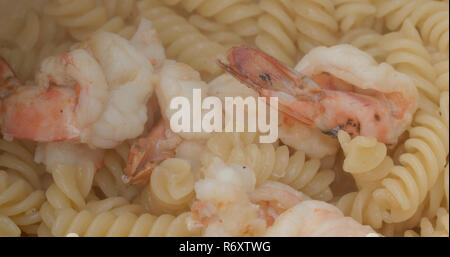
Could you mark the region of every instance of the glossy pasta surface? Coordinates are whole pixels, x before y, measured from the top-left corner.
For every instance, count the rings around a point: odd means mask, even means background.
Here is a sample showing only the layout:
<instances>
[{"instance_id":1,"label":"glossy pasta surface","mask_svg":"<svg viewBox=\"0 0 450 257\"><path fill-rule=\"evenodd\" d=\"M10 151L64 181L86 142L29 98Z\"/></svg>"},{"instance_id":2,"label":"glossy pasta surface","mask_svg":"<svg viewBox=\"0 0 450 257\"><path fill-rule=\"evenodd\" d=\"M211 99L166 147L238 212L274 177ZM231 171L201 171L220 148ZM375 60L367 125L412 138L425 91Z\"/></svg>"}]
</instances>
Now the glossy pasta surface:
<instances>
[{"instance_id":1,"label":"glossy pasta surface","mask_svg":"<svg viewBox=\"0 0 450 257\"><path fill-rule=\"evenodd\" d=\"M282 236L347 235L361 236L371 230L383 236L432 237L449 235L449 2L436 0L32 0L0 0L0 236L66 236L72 232L80 236ZM342 124L328 130L301 124L286 112L280 111L278 140L270 144L258 142L260 132L202 133L176 133L167 129L167 122L174 114L168 108L170 99L187 95L192 102L192 89L202 89L200 100L216 96L224 104L227 97L257 98L260 93L229 75L216 62L225 60L233 46L248 46L272 56L282 64L317 81L326 81L333 92L345 88L344 93L377 96L378 91L364 87L381 81L363 81L360 86L349 82L310 53L322 49L351 48L388 75L407 80L417 92L416 109L395 144L372 136L355 135ZM35 142L12 137L2 128L8 120L1 113L9 107L9 84L20 80L23 86L44 85L45 90L59 84L61 91L85 106L86 115L76 114L74 124L88 127L66 142ZM86 68L104 87L94 85L88 90L79 84L92 82L89 76L77 81L82 71L70 68L81 54L89 55L95 65ZM297 219L305 229L287 229L290 215L304 215ZM331 213L327 218L308 213L312 205ZM344 70L354 78L366 70ZM6 76L4 62L14 73L14 80ZM389 93L382 103L396 113L397 106L388 106ZM359 62L358 57L348 54L348 62ZM307 221L314 221L315 227L309 228Z\"/></svg>"}]
</instances>

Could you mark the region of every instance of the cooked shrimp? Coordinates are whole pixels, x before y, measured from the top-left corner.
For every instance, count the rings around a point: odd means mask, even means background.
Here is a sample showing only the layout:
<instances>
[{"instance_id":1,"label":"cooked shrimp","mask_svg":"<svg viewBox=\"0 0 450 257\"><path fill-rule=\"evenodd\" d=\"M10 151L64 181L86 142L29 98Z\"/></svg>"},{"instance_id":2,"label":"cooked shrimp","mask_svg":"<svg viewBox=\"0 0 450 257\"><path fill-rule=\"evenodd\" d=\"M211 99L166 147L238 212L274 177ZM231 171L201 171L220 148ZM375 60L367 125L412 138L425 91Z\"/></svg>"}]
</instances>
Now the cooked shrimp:
<instances>
[{"instance_id":1,"label":"cooked shrimp","mask_svg":"<svg viewBox=\"0 0 450 257\"><path fill-rule=\"evenodd\" d=\"M149 59L151 63L155 66L159 66L163 64L163 63L166 58L165 51L161 41L157 35L157 31L152 27L152 22L146 19L142 19L137 31L133 37L130 42L135 48L147 58Z\"/></svg>"},{"instance_id":2,"label":"cooked shrimp","mask_svg":"<svg viewBox=\"0 0 450 257\"><path fill-rule=\"evenodd\" d=\"M174 133L169 129L169 120L176 110L169 109L171 99L179 96L183 96L190 100L191 106L193 102L193 89L202 89L203 97L207 90L207 84L200 80L200 74L187 65L173 61L165 61L163 66L157 75L159 79L155 89L162 117L159 123L148 134L143 136L132 145L130 152L126 169L125 168L124 182L130 184L143 184L147 183L153 169L164 160L174 156L176 147L180 144L182 140L199 139L205 139L210 135L206 133L192 133L188 132Z\"/></svg>"},{"instance_id":3,"label":"cooked shrimp","mask_svg":"<svg viewBox=\"0 0 450 257\"><path fill-rule=\"evenodd\" d=\"M189 220L189 226L193 228L198 227L203 228L203 236L260 236L264 233L266 226L266 221L259 214L259 206L250 202L248 194L255 189L256 179L253 171L249 168L234 164L230 166L225 165L223 161L216 157L207 168L202 171L204 178L195 183L196 200L192 206L192 215Z\"/></svg>"},{"instance_id":4,"label":"cooked shrimp","mask_svg":"<svg viewBox=\"0 0 450 257\"><path fill-rule=\"evenodd\" d=\"M283 65L273 58L257 50L243 46L232 48L228 56L229 66L219 61L219 65L249 87L255 90L263 97L278 97L280 111L295 120L308 126L319 128L323 133L335 136L340 129L344 130L354 137L358 135L377 137L378 141L389 144L395 144L397 139L406 129L412 121L412 117L417 107L418 92L411 79L407 76L397 72L390 66L386 64L378 65L372 57L349 45L341 45L328 48L318 47L305 56L295 71Z\"/></svg>"},{"instance_id":5,"label":"cooked shrimp","mask_svg":"<svg viewBox=\"0 0 450 257\"><path fill-rule=\"evenodd\" d=\"M2 93L3 101L0 115L3 135L9 137L41 142L72 141L86 143L93 147L104 148L113 148L125 140L137 137L143 132L147 117L147 103L153 91L154 78L152 65L149 60L140 53L126 40L114 34L106 32L99 32L80 44L79 48L60 56L47 58L43 63L37 77L35 86L17 86L12 93ZM0 77L7 78L11 77L10 72L2 68L3 73ZM2 85L2 92L9 92L11 84Z\"/></svg>"},{"instance_id":6,"label":"cooked shrimp","mask_svg":"<svg viewBox=\"0 0 450 257\"><path fill-rule=\"evenodd\" d=\"M271 226L279 215L288 209L294 206L303 201L311 199L309 197L302 193L285 184L273 181L269 181L255 189L254 191L250 193L250 200L260 206L260 216L264 218L268 226Z\"/></svg>"},{"instance_id":7,"label":"cooked shrimp","mask_svg":"<svg viewBox=\"0 0 450 257\"><path fill-rule=\"evenodd\" d=\"M123 181L127 184L142 185L147 184L154 168L162 162L167 159L175 156L175 151L176 147L181 141L180 137L173 133L168 126L167 122L161 119L146 136L140 138L132 145L128 156L128 160L126 168L124 172Z\"/></svg>"},{"instance_id":8,"label":"cooked shrimp","mask_svg":"<svg viewBox=\"0 0 450 257\"><path fill-rule=\"evenodd\" d=\"M338 208L325 202L312 200L308 200L300 203L284 212L276 219L274 224L270 227L268 229L265 236L274 237L287 237L291 236L300 237L355 237L373 236L377 235L373 229L368 226L364 226L359 223L350 217L345 217Z\"/></svg>"},{"instance_id":9,"label":"cooked shrimp","mask_svg":"<svg viewBox=\"0 0 450 257\"><path fill-rule=\"evenodd\" d=\"M4 96L1 109L2 131L4 136L27 140L43 142L51 142L67 140L79 140L83 132L82 130L97 119L103 110L103 106L107 99L107 83L100 66L86 50L78 49L67 54L46 59L42 65L37 86L27 86L16 83L14 89L10 88L11 93Z\"/></svg>"}]
</instances>

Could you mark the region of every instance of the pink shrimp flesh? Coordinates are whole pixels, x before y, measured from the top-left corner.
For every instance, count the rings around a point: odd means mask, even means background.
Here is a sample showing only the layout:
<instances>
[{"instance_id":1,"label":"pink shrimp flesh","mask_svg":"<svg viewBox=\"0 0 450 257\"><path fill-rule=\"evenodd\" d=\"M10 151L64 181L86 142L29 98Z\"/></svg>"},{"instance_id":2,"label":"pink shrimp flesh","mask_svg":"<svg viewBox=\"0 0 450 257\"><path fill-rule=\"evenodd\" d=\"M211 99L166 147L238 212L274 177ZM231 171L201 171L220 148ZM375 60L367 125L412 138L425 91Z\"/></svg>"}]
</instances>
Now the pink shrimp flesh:
<instances>
[{"instance_id":1,"label":"pink shrimp flesh","mask_svg":"<svg viewBox=\"0 0 450 257\"><path fill-rule=\"evenodd\" d=\"M340 129L345 130L353 137L360 135L365 136L374 136L381 142L389 144L396 142L397 138L391 135L398 133L394 130L396 123L401 122L412 100L407 99L400 92L385 93L370 89L363 90L325 73L311 77L303 76L278 61L274 58L258 50L244 46L232 47L227 57L229 64L218 61L219 66L249 87L257 91L261 97L278 97L279 103L279 110L291 118L308 126L317 127L324 133L335 137Z\"/></svg>"}]
</instances>

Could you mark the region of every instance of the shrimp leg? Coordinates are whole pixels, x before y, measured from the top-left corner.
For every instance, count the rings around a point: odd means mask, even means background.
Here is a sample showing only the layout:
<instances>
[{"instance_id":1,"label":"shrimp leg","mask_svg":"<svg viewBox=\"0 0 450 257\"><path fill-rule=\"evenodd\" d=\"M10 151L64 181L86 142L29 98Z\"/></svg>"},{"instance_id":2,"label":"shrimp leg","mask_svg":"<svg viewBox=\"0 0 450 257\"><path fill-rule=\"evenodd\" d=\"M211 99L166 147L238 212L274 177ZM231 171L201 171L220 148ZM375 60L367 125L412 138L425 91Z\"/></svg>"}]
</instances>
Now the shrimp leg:
<instances>
[{"instance_id":1,"label":"shrimp leg","mask_svg":"<svg viewBox=\"0 0 450 257\"><path fill-rule=\"evenodd\" d=\"M160 120L151 130L149 134L138 139L131 147L126 168L124 173L123 180L125 184L142 185L148 183L151 174L154 168L163 161L174 156L176 147L181 141L181 139L169 129L167 122L163 119Z\"/></svg>"}]
</instances>

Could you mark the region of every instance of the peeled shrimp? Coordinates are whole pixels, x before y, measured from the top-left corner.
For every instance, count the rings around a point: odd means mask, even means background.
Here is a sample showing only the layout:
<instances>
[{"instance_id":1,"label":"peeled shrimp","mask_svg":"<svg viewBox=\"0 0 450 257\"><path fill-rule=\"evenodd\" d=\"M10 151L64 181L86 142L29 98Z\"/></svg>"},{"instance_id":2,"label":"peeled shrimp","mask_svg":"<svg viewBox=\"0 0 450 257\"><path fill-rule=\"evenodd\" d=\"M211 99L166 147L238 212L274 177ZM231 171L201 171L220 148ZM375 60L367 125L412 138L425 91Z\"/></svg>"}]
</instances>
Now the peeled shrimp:
<instances>
[{"instance_id":1,"label":"peeled shrimp","mask_svg":"<svg viewBox=\"0 0 450 257\"><path fill-rule=\"evenodd\" d=\"M1 85L2 109L0 114L3 136L41 142L74 141L85 143L97 148L113 148L125 140L137 137L143 132L147 117L146 104L152 94L154 81L153 70L149 55L150 51L144 56L126 40L114 34L106 32L99 32L80 44L78 48L60 56L50 57L44 61L37 76L36 85L31 86L13 85L7 81L3 81ZM10 77L10 71L2 68L0 77ZM143 35L142 28L139 32ZM10 89L15 86L14 90Z\"/></svg>"},{"instance_id":2,"label":"peeled shrimp","mask_svg":"<svg viewBox=\"0 0 450 257\"><path fill-rule=\"evenodd\" d=\"M189 99L192 107L193 97L193 89L201 89L204 97L207 91L207 84L202 81L198 72L197 72L187 65L173 61L165 61L161 69L157 74L159 80L155 89L162 117L158 124L146 135L143 136L132 145L128 159L127 167L125 169L124 182L130 184L143 184L147 183L153 169L164 160L175 156L175 148L184 140L205 139L209 137L208 133L199 132L201 133L185 132L175 133L171 131L169 122L171 117L177 110L170 109L170 102L174 97L183 96Z\"/></svg>"},{"instance_id":3,"label":"peeled shrimp","mask_svg":"<svg viewBox=\"0 0 450 257\"><path fill-rule=\"evenodd\" d=\"M202 170L204 178L195 183L196 200L192 206L192 215L189 220L189 226L193 228L203 228L203 236L260 236L264 233L266 226L266 222L259 214L259 207L250 201L248 195L254 188L256 183L256 179L253 171L249 168L235 164L228 166L218 158L214 158L210 164Z\"/></svg>"},{"instance_id":4,"label":"peeled shrimp","mask_svg":"<svg viewBox=\"0 0 450 257\"><path fill-rule=\"evenodd\" d=\"M268 229L265 236L274 237L289 237L293 236L298 237L355 237L373 236L377 235L373 229L368 226L364 226L359 223L350 217L345 217L338 208L325 202L312 200L308 200L300 203L284 212L276 219L274 224L270 227Z\"/></svg>"},{"instance_id":5,"label":"peeled shrimp","mask_svg":"<svg viewBox=\"0 0 450 257\"><path fill-rule=\"evenodd\" d=\"M260 215L265 219L268 226L271 226L281 213L294 206L306 200L309 200L310 198L304 194L283 183L273 181L269 181L255 189L254 191L250 193L250 200L260 206Z\"/></svg>"},{"instance_id":6,"label":"peeled shrimp","mask_svg":"<svg viewBox=\"0 0 450 257\"><path fill-rule=\"evenodd\" d=\"M378 141L388 144L395 144L399 136L404 132L411 122L417 107L418 92L412 80L407 76L397 72L390 66L386 64L378 65L373 58L361 51L349 45L340 45L329 48L319 47L313 50L302 59L295 71L285 66L273 58L257 50L243 46L232 48L228 55L229 66L219 61L220 66L249 87L255 90L263 97L278 97L280 111L291 118L310 127L317 127L325 134L336 136L339 130L344 130L354 137L359 135L376 137Z\"/></svg>"}]
</instances>

